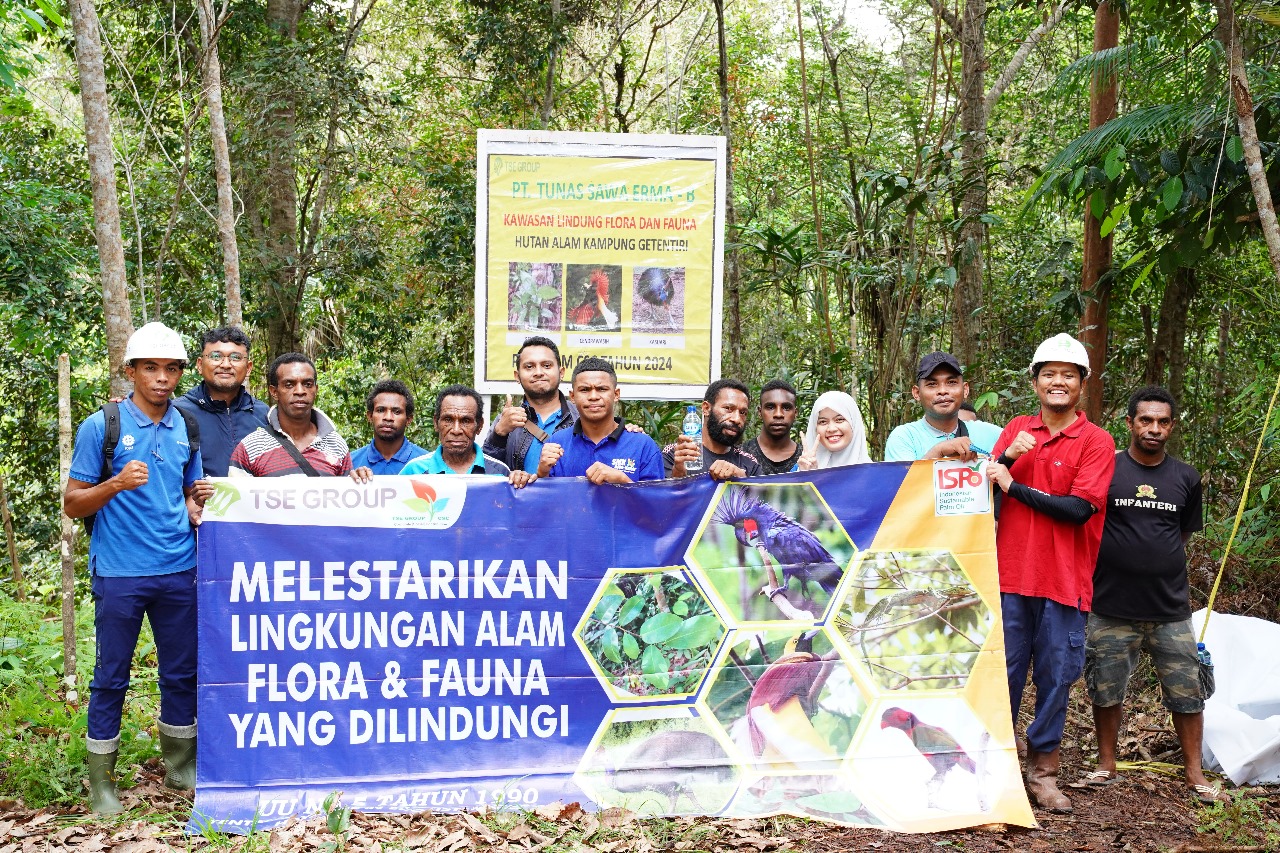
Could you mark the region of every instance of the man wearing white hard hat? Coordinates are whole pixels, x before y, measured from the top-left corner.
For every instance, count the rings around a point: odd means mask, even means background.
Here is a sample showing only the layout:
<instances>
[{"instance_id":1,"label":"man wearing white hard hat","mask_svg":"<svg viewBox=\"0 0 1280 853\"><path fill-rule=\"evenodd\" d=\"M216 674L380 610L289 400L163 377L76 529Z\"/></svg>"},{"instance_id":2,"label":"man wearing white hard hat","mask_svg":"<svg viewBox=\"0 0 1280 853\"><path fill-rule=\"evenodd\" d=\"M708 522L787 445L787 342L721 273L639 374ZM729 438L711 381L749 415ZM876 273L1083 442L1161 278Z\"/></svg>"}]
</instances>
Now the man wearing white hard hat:
<instances>
[{"instance_id":1,"label":"man wearing white hard hat","mask_svg":"<svg viewBox=\"0 0 1280 853\"><path fill-rule=\"evenodd\" d=\"M1082 344L1070 335L1060 334L1039 345L1029 369L1040 406L1039 413L1016 417L1006 426L995 446L987 473L1003 493L996 539L1011 707L1015 728L1029 667L1036 687L1035 719L1027 726L1027 786L1037 805L1055 812L1070 812L1071 802L1057 787L1061 742L1071 686L1081 676L1085 654L1085 626L1093 591L1093 574L1101 541L1107 496L1115 465L1115 442L1107 431L1089 422L1077 407L1089 369L1088 353Z\"/></svg>"},{"instance_id":2,"label":"man wearing white hard hat","mask_svg":"<svg viewBox=\"0 0 1280 853\"><path fill-rule=\"evenodd\" d=\"M135 390L118 404L119 437L110 460L110 476L104 468L107 415L102 409L81 423L62 505L71 518L93 517L89 561L95 610L96 657L88 710L87 734L91 807L101 815L123 811L114 787L123 706L135 647L144 614L151 625L157 652L161 703L158 729L167 769L165 785L181 789L192 788L195 776L196 652L197 637L195 524L214 487L203 481L199 447L192 448L186 420L170 402L188 360L180 335L160 323L149 323L130 336L125 353L125 372Z\"/></svg>"}]
</instances>

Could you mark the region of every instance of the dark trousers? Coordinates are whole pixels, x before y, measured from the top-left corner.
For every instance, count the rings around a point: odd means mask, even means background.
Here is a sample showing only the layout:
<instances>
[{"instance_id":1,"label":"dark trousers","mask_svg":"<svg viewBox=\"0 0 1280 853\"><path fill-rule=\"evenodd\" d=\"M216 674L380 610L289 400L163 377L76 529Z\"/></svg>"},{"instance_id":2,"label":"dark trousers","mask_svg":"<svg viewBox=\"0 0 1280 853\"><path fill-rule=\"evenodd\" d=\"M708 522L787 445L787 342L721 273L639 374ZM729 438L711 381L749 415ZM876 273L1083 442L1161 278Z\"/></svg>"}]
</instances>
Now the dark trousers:
<instances>
[{"instance_id":1,"label":"dark trousers","mask_svg":"<svg viewBox=\"0 0 1280 853\"><path fill-rule=\"evenodd\" d=\"M195 567L179 573L139 577L104 577L96 574L92 579L92 591L95 607L96 656L88 709L88 739L109 741L119 734L125 695L130 684L130 669L144 614L150 623L155 642L158 662L158 683L161 699L160 720L168 725L187 726L195 723L196 707L197 626L196 572Z\"/></svg>"},{"instance_id":2,"label":"dark trousers","mask_svg":"<svg viewBox=\"0 0 1280 853\"><path fill-rule=\"evenodd\" d=\"M1013 593L1001 593L1001 601L1011 708L1015 730L1029 666L1036 689L1035 718L1026 730L1028 748L1033 751L1047 753L1058 749L1064 730L1071 686L1082 674L1085 656L1085 629L1087 613L1046 598L1024 596Z\"/></svg>"}]
</instances>

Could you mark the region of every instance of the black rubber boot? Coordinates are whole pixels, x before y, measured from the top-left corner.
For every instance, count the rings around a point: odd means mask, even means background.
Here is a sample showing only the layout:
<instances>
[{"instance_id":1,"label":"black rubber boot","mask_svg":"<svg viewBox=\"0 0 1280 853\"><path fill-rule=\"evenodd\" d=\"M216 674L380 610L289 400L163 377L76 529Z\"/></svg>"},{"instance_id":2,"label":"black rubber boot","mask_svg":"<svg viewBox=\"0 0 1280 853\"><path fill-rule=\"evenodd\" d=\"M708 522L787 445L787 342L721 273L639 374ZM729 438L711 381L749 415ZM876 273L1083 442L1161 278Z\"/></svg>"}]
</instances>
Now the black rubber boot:
<instances>
[{"instance_id":1,"label":"black rubber boot","mask_svg":"<svg viewBox=\"0 0 1280 853\"><path fill-rule=\"evenodd\" d=\"M114 815L125 811L117 796L115 768L119 751L113 751L109 753L88 753L88 762L90 789L90 805L93 812L100 815Z\"/></svg>"}]
</instances>

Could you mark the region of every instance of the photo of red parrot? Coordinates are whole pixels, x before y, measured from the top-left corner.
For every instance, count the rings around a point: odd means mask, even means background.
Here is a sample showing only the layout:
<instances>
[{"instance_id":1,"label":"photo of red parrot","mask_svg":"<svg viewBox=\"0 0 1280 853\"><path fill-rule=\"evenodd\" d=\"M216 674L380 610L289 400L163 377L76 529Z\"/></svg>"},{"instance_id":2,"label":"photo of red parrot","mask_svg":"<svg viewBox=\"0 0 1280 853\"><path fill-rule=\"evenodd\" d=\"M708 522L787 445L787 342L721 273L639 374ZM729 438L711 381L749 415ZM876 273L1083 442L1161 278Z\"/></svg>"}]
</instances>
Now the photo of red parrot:
<instances>
[{"instance_id":1,"label":"photo of red parrot","mask_svg":"<svg viewBox=\"0 0 1280 853\"><path fill-rule=\"evenodd\" d=\"M956 738L942 727L923 723L915 714L898 707L891 707L884 712L881 719L881 729L896 729L906 734L915 748L935 771L926 784L929 808L941 808L937 796L948 775L956 769L973 774L980 805L983 801L982 790L982 775L977 764L964 749Z\"/></svg>"}]
</instances>

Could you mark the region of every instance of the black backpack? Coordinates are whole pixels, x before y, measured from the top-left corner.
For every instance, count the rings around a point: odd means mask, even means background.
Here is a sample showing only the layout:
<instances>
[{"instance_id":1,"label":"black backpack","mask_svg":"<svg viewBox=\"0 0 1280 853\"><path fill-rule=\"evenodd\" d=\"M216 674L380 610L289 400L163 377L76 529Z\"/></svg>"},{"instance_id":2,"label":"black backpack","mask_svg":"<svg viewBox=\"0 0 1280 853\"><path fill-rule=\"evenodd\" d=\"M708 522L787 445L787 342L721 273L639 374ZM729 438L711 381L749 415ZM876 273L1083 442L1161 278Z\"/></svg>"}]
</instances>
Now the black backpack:
<instances>
[{"instance_id":1,"label":"black backpack","mask_svg":"<svg viewBox=\"0 0 1280 853\"><path fill-rule=\"evenodd\" d=\"M120 437L120 427L119 406L118 402L107 402L100 409L104 413L105 425L102 453L103 461L99 482L100 483L114 476L113 465L114 454ZM174 409L181 415L186 424L190 457L200 450L200 435L198 423L194 416L175 405ZM96 512L83 518L86 533L91 536L96 516Z\"/></svg>"}]
</instances>

